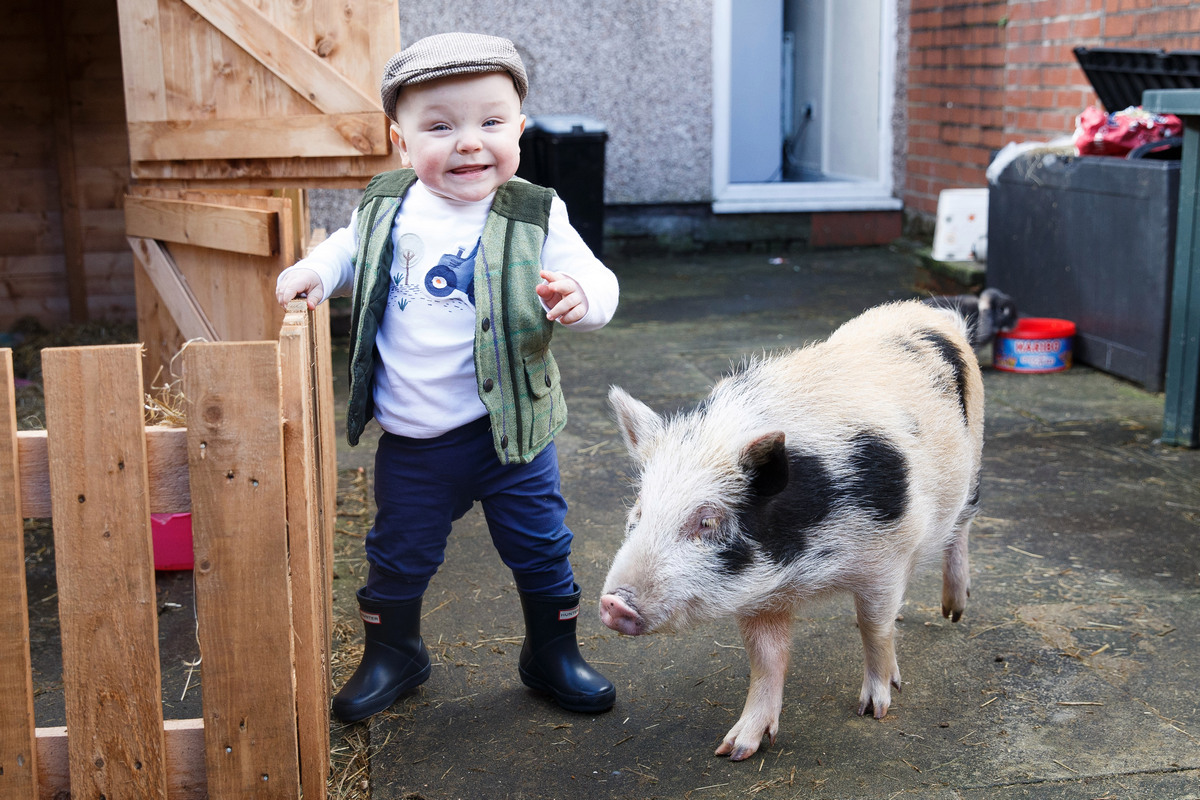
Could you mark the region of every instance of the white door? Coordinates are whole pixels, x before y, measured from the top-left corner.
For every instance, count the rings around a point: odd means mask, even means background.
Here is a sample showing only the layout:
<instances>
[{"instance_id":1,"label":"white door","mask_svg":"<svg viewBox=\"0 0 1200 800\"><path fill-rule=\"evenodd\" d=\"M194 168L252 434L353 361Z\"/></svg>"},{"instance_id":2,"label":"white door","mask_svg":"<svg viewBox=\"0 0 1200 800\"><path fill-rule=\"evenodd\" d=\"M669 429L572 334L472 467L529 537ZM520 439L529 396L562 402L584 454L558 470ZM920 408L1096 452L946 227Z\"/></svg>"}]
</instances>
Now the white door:
<instances>
[{"instance_id":1,"label":"white door","mask_svg":"<svg viewBox=\"0 0 1200 800\"><path fill-rule=\"evenodd\" d=\"M899 209L902 203L892 195L892 115L896 53L896 0L714 0L714 212L868 210Z\"/></svg>"}]
</instances>

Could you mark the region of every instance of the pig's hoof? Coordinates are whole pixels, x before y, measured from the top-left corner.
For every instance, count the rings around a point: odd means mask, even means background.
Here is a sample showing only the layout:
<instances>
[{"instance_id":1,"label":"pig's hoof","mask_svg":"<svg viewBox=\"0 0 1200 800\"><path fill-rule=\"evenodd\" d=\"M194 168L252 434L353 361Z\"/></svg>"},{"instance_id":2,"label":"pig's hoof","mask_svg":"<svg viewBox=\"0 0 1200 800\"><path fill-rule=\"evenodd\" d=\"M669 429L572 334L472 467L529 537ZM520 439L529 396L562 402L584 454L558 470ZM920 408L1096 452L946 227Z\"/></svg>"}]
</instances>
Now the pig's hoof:
<instances>
[{"instance_id":1,"label":"pig's hoof","mask_svg":"<svg viewBox=\"0 0 1200 800\"><path fill-rule=\"evenodd\" d=\"M753 755L760 748L764 735L772 746L775 742L778 729L778 717L764 728L760 724L748 723L741 720L729 731L721 745L715 750L715 756L728 756L731 761L742 761Z\"/></svg>"},{"instance_id":2,"label":"pig's hoof","mask_svg":"<svg viewBox=\"0 0 1200 800\"><path fill-rule=\"evenodd\" d=\"M860 717L871 711L874 719L883 719L886 715L890 706L892 688L899 692L902 688L898 672L890 680L889 684L877 683L869 679L865 680L860 696L857 713Z\"/></svg>"},{"instance_id":3,"label":"pig's hoof","mask_svg":"<svg viewBox=\"0 0 1200 800\"><path fill-rule=\"evenodd\" d=\"M942 608L943 618L949 618L952 622L957 623L963 615L970 592L969 586L947 583L943 585Z\"/></svg>"}]
</instances>

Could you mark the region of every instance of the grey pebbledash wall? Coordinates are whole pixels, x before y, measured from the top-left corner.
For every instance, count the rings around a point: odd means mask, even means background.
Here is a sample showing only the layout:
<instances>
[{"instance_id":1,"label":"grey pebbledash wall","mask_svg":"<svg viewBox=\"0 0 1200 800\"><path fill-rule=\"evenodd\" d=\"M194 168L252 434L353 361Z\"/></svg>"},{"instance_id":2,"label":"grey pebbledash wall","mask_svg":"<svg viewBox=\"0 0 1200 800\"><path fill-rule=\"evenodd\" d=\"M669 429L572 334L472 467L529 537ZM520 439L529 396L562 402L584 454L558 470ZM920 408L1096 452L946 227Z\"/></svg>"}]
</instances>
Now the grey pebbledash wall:
<instances>
[{"instance_id":1,"label":"grey pebbledash wall","mask_svg":"<svg viewBox=\"0 0 1200 800\"><path fill-rule=\"evenodd\" d=\"M609 135L606 157L605 203L616 204L709 202L712 194L712 5L710 0L524 0L424 0L418 3L400 2L400 28L402 45L431 34L459 30L503 36L512 40L521 54L530 78L530 92L523 110L527 115L564 114L591 117L605 124Z\"/></svg>"}]
</instances>

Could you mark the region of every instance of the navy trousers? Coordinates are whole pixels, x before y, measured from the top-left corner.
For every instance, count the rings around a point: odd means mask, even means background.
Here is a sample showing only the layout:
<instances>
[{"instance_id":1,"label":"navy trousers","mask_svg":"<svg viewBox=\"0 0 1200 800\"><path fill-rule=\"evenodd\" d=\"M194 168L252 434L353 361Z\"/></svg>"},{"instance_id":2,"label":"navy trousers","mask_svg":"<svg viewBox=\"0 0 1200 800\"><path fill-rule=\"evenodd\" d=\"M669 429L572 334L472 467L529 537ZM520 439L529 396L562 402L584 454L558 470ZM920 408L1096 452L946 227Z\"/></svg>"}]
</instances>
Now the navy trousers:
<instances>
[{"instance_id":1,"label":"navy trousers","mask_svg":"<svg viewBox=\"0 0 1200 800\"><path fill-rule=\"evenodd\" d=\"M567 595L573 592L574 578L569 559L573 534L564 522L568 506L561 495L556 450L553 442L528 464L502 465L494 451L489 419L484 417L433 439L416 439L384 433L379 442L375 463L376 520L364 543L371 571L359 597L381 603L408 601L422 595L442 562L452 524L480 501L495 548L523 593Z\"/></svg>"}]
</instances>

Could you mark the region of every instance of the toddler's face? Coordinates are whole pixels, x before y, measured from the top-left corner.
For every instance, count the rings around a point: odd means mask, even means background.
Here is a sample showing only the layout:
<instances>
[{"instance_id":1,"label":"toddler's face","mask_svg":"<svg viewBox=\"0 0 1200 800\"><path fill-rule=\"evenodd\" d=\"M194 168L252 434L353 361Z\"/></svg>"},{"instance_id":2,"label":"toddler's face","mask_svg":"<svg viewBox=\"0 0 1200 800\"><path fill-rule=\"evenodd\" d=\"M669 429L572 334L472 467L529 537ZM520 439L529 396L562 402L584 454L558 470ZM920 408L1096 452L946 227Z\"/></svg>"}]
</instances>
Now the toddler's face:
<instances>
[{"instance_id":1,"label":"toddler's face","mask_svg":"<svg viewBox=\"0 0 1200 800\"><path fill-rule=\"evenodd\" d=\"M447 198L468 201L482 200L515 175L519 162L519 140L525 124L518 96L511 77L506 72L450 77L406 87L401 92L395 111L398 124L391 127L391 137L401 153L404 163L415 170L419 179L432 191Z\"/></svg>"}]
</instances>

